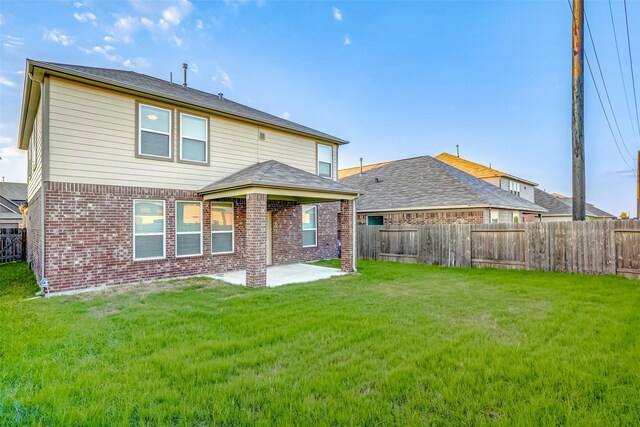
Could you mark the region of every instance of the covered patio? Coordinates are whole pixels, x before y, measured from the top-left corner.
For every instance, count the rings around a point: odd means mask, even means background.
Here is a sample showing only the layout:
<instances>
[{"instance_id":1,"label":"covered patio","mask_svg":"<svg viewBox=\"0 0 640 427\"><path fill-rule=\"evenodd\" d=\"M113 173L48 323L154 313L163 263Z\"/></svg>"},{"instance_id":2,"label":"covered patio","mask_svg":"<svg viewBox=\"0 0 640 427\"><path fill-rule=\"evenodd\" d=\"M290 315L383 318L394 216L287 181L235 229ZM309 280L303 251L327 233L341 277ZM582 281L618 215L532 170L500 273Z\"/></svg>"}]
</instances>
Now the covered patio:
<instances>
[{"instance_id":1,"label":"covered patio","mask_svg":"<svg viewBox=\"0 0 640 427\"><path fill-rule=\"evenodd\" d=\"M335 257L338 252L336 236L339 228L341 248L341 271L347 273L356 271L355 234L355 201L358 196L358 191L336 182L284 164L271 160L253 165L199 190L199 194L207 201L216 202L242 199L246 205L244 223L244 241L245 285L251 287L268 286L267 267L271 265L293 264Z\"/></svg>"}]
</instances>

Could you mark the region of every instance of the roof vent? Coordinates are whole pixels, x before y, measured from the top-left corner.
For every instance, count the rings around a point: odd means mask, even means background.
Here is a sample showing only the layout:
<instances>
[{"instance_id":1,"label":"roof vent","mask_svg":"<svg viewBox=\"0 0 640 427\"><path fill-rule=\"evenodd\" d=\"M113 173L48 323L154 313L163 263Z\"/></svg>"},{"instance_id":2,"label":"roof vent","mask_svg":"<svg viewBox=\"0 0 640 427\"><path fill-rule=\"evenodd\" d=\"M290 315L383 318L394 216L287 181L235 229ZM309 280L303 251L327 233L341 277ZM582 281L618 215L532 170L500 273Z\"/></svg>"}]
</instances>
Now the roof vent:
<instances>
[{"instance_id":1,"label":"roof vent","mask_svg":"<svg viewBox=\"0 0 640 427\"><path fill-rule=\"evenodd\" d=\"M185 63L182 64L183 72L183 86L186 90L187 86L187 71L188 65Z\"/></svg>"},{"instance_id":2,"label":"roof vent","mask_svg":"<svg viewBox=\"0 0 640 427\"><path fill-rule=\"evenodd\" d=\"M218 98L221 100L223 100L224 96L223 93L218 93Z\"/></svg>"},{"instance_id":3,"label":"roof vent","mask_svg":"<svg viewBox=\"0 0 640 427\"><path fill-rule=\"evenodd\" d=\"M375 180L376 184L377 183L383 182L382 181L380 178L376 177Z\"/></svg>"}]
</instances>

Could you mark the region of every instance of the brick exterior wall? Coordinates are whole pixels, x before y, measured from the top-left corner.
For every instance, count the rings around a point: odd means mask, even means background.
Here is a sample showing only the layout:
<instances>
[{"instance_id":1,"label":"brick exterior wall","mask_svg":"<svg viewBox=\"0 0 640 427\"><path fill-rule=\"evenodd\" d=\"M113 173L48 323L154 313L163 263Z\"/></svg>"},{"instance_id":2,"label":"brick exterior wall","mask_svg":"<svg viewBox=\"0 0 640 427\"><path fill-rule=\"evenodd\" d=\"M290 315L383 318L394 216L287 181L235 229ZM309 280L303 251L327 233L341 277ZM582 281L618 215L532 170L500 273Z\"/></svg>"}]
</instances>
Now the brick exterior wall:
<instances>
[{"instance_id":1,"label":"brick exterior wall","mask_svg":"<svg viewBox=\"0 0 640 427\"><path fill-rule=\"evenodd\" d=\"M354 201L350 200L344 200L340 202L341 239L341 270L345 272L350 272L355 271L354 242L354 234L357 230L353 227L354 215Z\"/></svg>"},{"instance_id":2,"label":"brick exterior wall","mask_svg":"<svg viewBox=\"0 0 640 427\"><path fill-rule=\"evenodd\" d=\"M441 224L480 224L484 223L484 210L469 210L467 211L430 211L408 212L398 212L374 214L358 214L358 224L362 225L367 223L367 215L379 215L384 217L384 225L418 225Z\"/></svg>"},{"instance_id":3,"label":"brick exterior wall","mask_svg":"<svg viewBox=\"0 0 640 427\"><path fill-rule=\"evenodd\" d=\"M45 236L46 265L45 276L49 279L51 292L67 291L102 285L129 283L147 280L206 274L245 269L248 255L246 218L247 204L244 199L228 199L234 202L234 254L211 254L210 203L203 202L202 234L204 255L176 258L175 253L175 201L203 201L193 191L47 182L45 186L46 195ZM336 257L337 249L337 203L318 203L318 247L302 249L301 208L297 203L268 201L267 209L272 211L273 231L273 264L295 263ZM133 203L135 199L165 200L165 213L166 235L165 239L166 259L133 261ZM29 244L35 252L38 242L33 237L34 231L30 229ZM30 208L33 223L39 210Z\"/></svg>"},{"instance_id":4,"label":"brick exterior wall","mask_svg":"<svg viewBox=\"0 0 640 427\"><path fill-rule=\"evenodd\" d=\"M266 258L267 220L266 216L267 208L267 194L247 194L246 215L246 285L250 287L262 286L266 286Z\"/></svg>"},{"instance_id":5,"label":"brick exterior wall","mask_svg":"<svg viewBox=\"0 0 640 427\"><path fill-rule=\"evenodd\" d=\"M42 226L42 196L45 191L41 188L32 199L28 201L28 208L26 216L27 238L27 262L34 273L39 283L44 276L42 261L42 251L43 247L42 238L43 233Z\"/></svg>"}]
</instances>

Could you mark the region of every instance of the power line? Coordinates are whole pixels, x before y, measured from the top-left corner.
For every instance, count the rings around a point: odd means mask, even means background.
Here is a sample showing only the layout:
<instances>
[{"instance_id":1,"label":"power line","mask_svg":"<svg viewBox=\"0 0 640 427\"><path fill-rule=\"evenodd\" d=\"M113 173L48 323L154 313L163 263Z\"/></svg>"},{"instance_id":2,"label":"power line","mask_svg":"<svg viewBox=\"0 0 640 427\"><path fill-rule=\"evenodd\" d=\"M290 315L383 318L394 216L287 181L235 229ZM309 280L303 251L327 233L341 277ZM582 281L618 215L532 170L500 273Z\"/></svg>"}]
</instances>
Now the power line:
<instances>
[{"instance_id":1,"label":"power line","mask_svg":"<svg viewBox=\"0 0 640 427\"><path fill-rule=\"evenodd\" d=\"M624 162L630 170L634 173L636 173L636 171L628 162L621 150L614 132L601 96L600 91L597 84L589 61L588 56L583 49L583 52L589 71L595 89L604 115L610 131L612 138L621 157ZM571 2L571 0L567 0L570 10L573 14L573 8ZM595 51L595 45L594 47L594 53Z\"/></svg>"},{"instance_id":2,"label":"power line","mask_svg":"<svg viewBox=\"0 0 640 427\"><path fill-rule=\"evenodd\" d=\"M625 99L632 131L636 144L640 147L640 142L638 141L638 137L636 133L629 102L628 92L626 86L621 59L617 34L614 17L612 9L612 4L611 0L608 0L609 8L615 43L621 79L625 95Z\"/></svg>"},{"instance_id":3,"label":"power line","mask_svg":"<svg viewBox=\"0 0 640 427\"><path fill-rule=\"evenodd\" d=\"M597 85L596 84L593 72L589 61L587 56L585 54L585 58L594 86L604 114L613 139L618 150L623 160L630 170L635 173L636 171L627 161L626 157L623 154L614 133L601 96Z\"/></svg>"},{"instance_id":4,"label":"power line","mask_svg":"<svg viewBox=\"0 0 640 427\"><path fill-rule=\"evenodd\" d=\"M604 91L612 114L613 120L625 150L632 159L634 158L627 146L619 126L617 118L614 110L612 104L606 83L603 73L601 65L592 33L586 11L585 9L584 13L588 31L597 65L599 70L600 76L602 80Z\"/></svg>"},{"instance_id":5,"label":"power line","mask_svg":"<svg viewBox=\"0 0 640 427\"><path fill-rule=\"evenodd\" d=\"M627 7L627 1L625 0L624 1L625 20L626 26L626 32L628 44L629 62L630 60L631 73L633 89L634 100L636 113L636 121L638 128L640 134L640 121L638 113L638 108L636 91L633 64L630 43L629 29Z\"/></svg>"}]
</instances>

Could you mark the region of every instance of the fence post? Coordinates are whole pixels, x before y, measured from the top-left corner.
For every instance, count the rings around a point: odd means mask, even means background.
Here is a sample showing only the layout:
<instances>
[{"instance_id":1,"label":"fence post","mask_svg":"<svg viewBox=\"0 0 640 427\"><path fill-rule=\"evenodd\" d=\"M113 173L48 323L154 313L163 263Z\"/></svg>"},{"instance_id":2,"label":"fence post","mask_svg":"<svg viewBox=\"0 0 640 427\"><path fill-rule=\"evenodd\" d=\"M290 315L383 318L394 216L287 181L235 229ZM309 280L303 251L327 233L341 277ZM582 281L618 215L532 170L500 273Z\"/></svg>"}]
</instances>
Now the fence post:
<instances>
[{"instance_id":1,"label":"fence post","mask_svg":"<svg viewBox=\"0 0 640 427\"><path fill-rule=\"evenodd\" d=\"M21 251L21 260L24 261L27 259L27 229L22 227L21 232L21 246L22 244Z\"/></svg>"}]
</instances>

